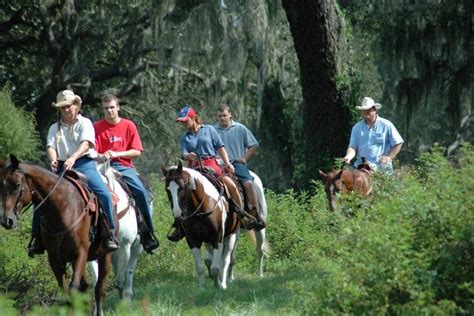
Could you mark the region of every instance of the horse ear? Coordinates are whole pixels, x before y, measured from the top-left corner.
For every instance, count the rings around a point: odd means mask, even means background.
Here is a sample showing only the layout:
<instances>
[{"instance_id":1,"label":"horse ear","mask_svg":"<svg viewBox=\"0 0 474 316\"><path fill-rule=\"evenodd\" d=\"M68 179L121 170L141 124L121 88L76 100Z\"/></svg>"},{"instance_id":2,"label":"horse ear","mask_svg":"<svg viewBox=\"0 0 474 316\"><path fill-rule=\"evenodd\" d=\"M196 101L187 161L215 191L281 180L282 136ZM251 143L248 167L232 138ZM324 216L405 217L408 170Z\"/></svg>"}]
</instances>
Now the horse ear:
<instances>
[{"instance_id":1,"label":"horse ear","mask_svg":"<svg viewBox=\"0 0 474 316\"><path fill-rule=\"evenodd\" d=\"M336 179L340 179L344 170L345 169L341 169L337 174L335 178Z\"/></svg>"},{"instance_id":2,"label":"horse ear","mask_svg":"<svg viewBox=\"0 0 474 316\"><path fill-rule=\"evenodd\" d=\"M161 169L164 175L165 176L166 176L168 172L167 168L163 165L161 165Z\"/></svg>"},{"instance_id":3,"label":"horse ear","mask_svg":"<svg viewBox=\"0 0 474 316\"><path fill-rule=\"evenodd\" d=\"M328 176L323 171L319 170L319 173L322 179L326 181Z\"/></svg>"},{"instance_id":4,"label":"horse ear","mask_svg":"<svg viewBox=\"0 0 474 316\"><path fill-rule=\"evenodd\" d=\"M10 154L10 160L12 164L15 168L17 168L19 164L19 160L17 158L14 154Z\"/></svg>"},{"instance_id":5,"label":"horse ear","mask_svg":"<svg viewBox=\"0 0 474 316\"><path fill-rule=\"evenodd\" d=\"M177 173L181 173L182 172L182 168L183 168L181 160L180 159L178 165L177 169Z\"/></svg>"}]
</instances>

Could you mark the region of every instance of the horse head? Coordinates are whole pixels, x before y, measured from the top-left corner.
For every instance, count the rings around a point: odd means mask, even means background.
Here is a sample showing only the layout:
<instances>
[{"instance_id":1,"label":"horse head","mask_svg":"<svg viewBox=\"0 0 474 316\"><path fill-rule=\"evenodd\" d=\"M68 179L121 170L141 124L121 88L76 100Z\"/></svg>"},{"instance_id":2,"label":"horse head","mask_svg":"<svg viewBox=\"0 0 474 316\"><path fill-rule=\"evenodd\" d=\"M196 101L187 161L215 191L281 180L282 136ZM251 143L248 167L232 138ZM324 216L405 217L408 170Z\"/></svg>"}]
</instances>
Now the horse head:
<instances>
[{"instance_id":1,"label":"horse head","mask_svg":"<svg viewBox=\"0 0 474 316\"><path fill-rule=\"evenodd\" d=\"M11 229L16 227L20 212L23 208L23 207L31 202L32 196L25 176L19 165L19 161L15 155L10 155L10 160L6 162L3 162L3 172L2 170L3 183L1 191L4 211L2 221L2 226L7 229Z\"/></svg>"},{"instance_id":2,"label":"horse head","mask_svg":"<svg viewBox=\"0 0 474 316\"><path fill-rule=\"evenodd\" d=\"M343 170L333 170L327 173L325 173L319 169L319 173L325 184L325 190L328 201L328 204L331 211L334 211L334 200L335 194L345 190L345 186L341 179Z\"/></svg>"},{"instance_id":3,"label":"horse head","mask_svg":"<svg viewBox=\"0 0 474 316\"><path fill-rule=\"evenodd\" d=\"M189 200L188 197L190 197L192 188L194 183L191 179L190 175L187 172L183 171L183 167L181 161L180 161L177 167L171 167L167 169L166 167L162 166L162 171L165 177L165 187L168 198L170 203L173 210L173 214L174 218L181 218L185 215L187 207L185 201Z\"/></svg>"}]
</instances>

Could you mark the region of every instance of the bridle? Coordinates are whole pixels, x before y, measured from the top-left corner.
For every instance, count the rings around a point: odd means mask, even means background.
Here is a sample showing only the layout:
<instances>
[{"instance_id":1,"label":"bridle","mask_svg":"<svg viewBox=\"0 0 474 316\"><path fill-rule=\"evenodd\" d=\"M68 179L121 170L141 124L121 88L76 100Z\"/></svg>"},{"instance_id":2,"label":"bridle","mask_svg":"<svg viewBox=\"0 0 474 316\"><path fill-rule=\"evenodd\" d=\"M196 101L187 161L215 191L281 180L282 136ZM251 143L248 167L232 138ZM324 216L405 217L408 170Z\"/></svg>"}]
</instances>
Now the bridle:
<instances>
[{"instance_id":1,"label":"bridle","mask_svg":"<svg viewBox=\"0 0 474 316\"><path fill-rule=\"evenodd\" d=\"M208 216L214 212L217 208L217 206L222 195L222 192L220 192L219 196L216 200L211 210L206 212L200 212L204 204L205 199L207 195L204 191L204 195L202 198L200 202L193 212L191 214L183 216L180 220L185 221L193 217L202 216ZM184 181L184 177L181 175L174 175L172 176L166 176L166 182L169 183L169 181L173 181L176 183L178 183L177 179L183 179L184 185L184 189L187 191L189 188L189 179L186 181Z\"/></svg>"}]
</instances>

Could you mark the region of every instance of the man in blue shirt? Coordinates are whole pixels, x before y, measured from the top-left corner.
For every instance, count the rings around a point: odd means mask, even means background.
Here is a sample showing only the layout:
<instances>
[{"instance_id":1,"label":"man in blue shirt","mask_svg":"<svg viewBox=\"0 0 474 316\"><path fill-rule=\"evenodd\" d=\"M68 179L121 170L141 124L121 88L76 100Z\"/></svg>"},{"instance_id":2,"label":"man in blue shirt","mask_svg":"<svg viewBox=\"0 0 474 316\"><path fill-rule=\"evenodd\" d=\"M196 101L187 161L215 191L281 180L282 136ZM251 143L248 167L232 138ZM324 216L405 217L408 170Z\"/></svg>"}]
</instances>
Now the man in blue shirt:
<instances>
[{"instance_id":1,"label":"man in blue shirt","mask_svg":"<svg viewBox=\"0 0 474 316\"><path fill-rule=\"evenodd\" d=\"M363 119L354 125L352 129L350 141L346 154L343 158L344 163L349 164L354 157L357 157L353 167L357 168L361 163L364 157L366 161L374 171L381 170L391 174L393 170L392 161L399 152L404 141L393 124L388 120L378 116L377 111L382 107L380 103L375 103L373 99L369 97L365 97L362 101L361 106L355 107L361 111Z\"/></svg>"},{"instance_id":2,"label":"man in blue shirt","mask_svg":"<svg viewBox=\"0 0 474 316\"><path fill-rule=\"evenodd\" d=\"M259 144L249 129L244 125L232 120L232 115L229 105L223 104L218 107L218 119L219 123L214 126L222 140L224 144L231 162L235 169L235 174L241 183L245 191L247 197L248 207L252 214L256 214L257 220L255 225L255 229L260 230L265 228L265 222L259 217L257 196L253 184L253 178L250 173L248 168L247 163L255 154Z\"/></svg>"}]
</instances>

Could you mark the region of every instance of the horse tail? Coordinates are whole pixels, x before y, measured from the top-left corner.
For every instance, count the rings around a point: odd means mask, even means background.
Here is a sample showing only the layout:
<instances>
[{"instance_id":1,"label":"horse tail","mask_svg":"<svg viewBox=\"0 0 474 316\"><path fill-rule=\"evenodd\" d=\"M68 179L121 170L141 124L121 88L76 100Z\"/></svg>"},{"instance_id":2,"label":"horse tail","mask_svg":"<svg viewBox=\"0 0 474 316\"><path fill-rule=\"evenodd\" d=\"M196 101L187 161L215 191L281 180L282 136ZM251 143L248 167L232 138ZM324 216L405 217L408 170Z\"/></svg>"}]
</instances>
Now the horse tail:
<instances>
[{"instance_id":1,"label":"horse tail","mask_svg":"<svg viewBox=\"0 0 474 316\"><path fill-rule=\"evenodd\" d=\"M252 243L255 247L257 245L256 234L254 230L246 230L246 234L248 238ZM269 243L268 243L265 238L263 241L262 250L264 255L266 256L270 255L271 251L271 248Z\"/></svg>"},{"instance_id":2,"label":"horse tail","mask_svg":"<svg viewBox=\"0 0 474 316\"><path fill-rule=\"evenodd\" d=\"M260 178L255 173L251 172L251 174L254 178L253 185L256 192L259 205L259 209L261 218L265 221L266 221L267 217L267 205L264 193L264 190L262 182Z\"/></svg>"}]
</instances>

